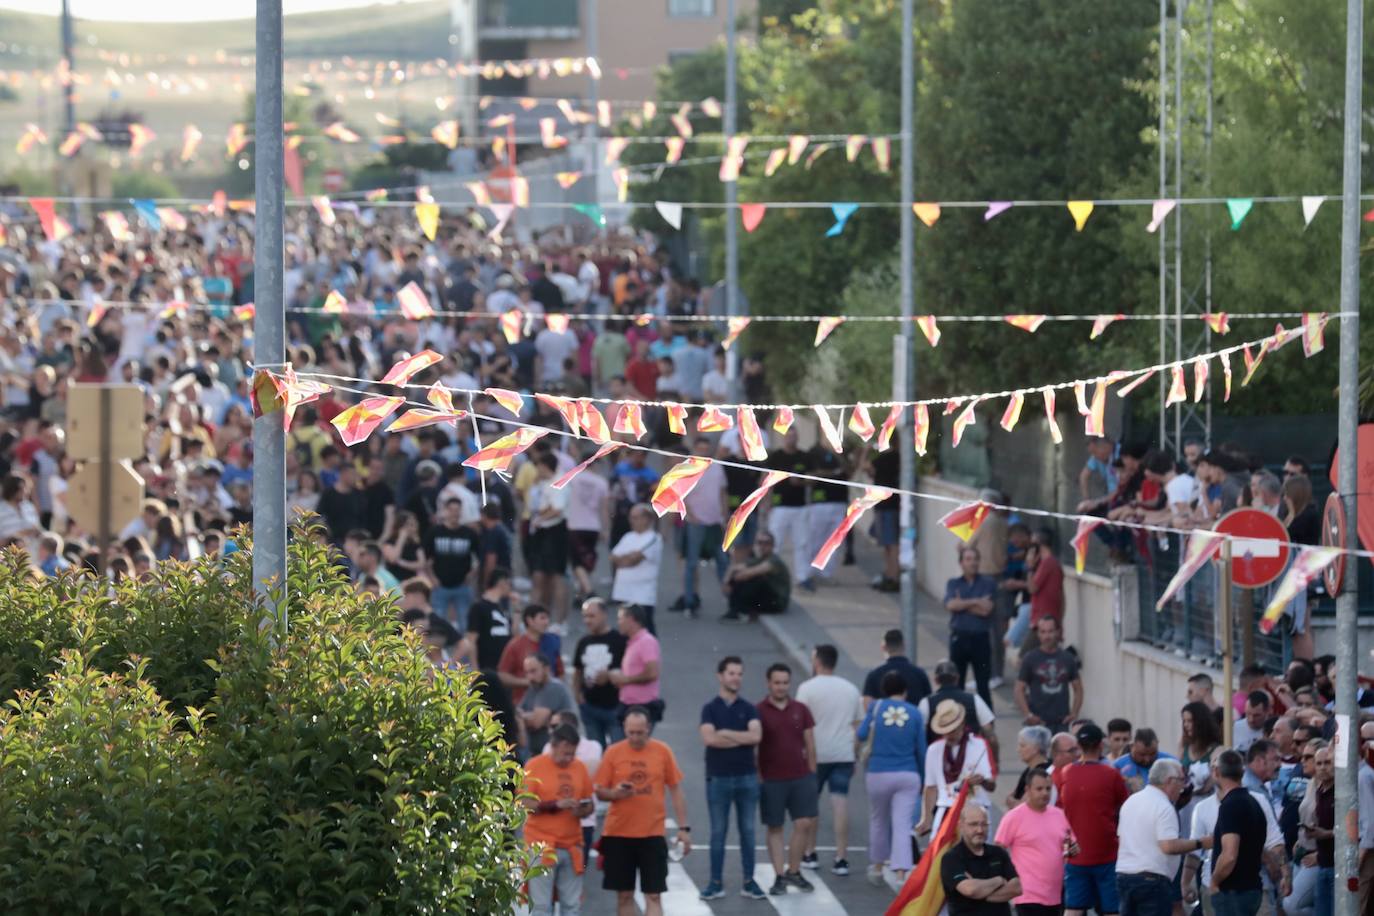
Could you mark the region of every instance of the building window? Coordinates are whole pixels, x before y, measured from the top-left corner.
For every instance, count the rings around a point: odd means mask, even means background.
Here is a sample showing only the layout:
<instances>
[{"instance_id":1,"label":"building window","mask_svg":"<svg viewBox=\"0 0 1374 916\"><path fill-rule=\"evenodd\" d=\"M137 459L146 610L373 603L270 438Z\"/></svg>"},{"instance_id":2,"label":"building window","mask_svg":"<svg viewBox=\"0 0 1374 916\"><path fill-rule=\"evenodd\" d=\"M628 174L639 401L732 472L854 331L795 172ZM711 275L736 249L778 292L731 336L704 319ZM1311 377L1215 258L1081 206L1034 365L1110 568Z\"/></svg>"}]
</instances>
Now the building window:
<instances>
[{"instance_id":1,"label":"building window","mask_svg":"<svg viewBox=\"0 0 1374 916\"><path fill-rule=\"evenodd\" d=\"M715 0L667 0L669 16L686 18L691 17L702 18L715 16Z\"/></svg>"}]
</instances>

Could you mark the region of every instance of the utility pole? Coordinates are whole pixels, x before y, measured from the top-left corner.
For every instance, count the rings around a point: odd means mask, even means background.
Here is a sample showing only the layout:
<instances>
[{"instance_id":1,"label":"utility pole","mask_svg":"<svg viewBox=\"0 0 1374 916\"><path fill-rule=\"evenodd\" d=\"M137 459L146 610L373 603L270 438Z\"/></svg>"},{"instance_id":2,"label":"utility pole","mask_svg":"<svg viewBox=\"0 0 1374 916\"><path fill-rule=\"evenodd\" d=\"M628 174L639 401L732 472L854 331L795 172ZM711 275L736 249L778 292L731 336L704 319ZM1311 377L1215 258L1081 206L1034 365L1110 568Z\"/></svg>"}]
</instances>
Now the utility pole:
<instances>
[{"instance_id":1,"label":"utility pole","mask_svg":"<svg viewBox=\"0 0 1374 916\"><path fill-rule=\"evenodd\" d=\"M1346 548L1357 548L1357 440L1359 413L1359 287L1362 95L1362 50L1363 0L1347 0L1340 302L1342 314L1340 332L1338 428L1338 487L1346 515ZM1336 811L1350 812L1358 809L1358 769L1360 762L1359 718L1356 700L1358 667L1357 574L1353 563L1336 598L1337 646L1336 713L1344 728L1341 745L1337 748ZM1335 913L1339 916L1356 916L1359 898L1348 890L1351 881L1358 882L1358 844L1349 842L1345 830L1336 825Z\"/></svg>"},{"instance_id":2,"label":"utility pole","mask_svg":"<svg viewBox=\"0 0 1374 916\"><path fill-rule=\"evenodd\" d=\"M62 89L64 108L64 137L70 134L75 128L76 123L74 105L75 96L74 85L74 30L70 9L69 0L63 0L61 22L62 58L65 70L65 77Z\"/></svg>"},{"instance_id":3,"label":"utility pole","mask_svg":"<svg viewBox=\"0 0 1374 916\"><path fill-rule=\"evenodd\" d=\"M599 206L601 201L600 186L599 114L600 90L600 79L589 73L589 106L588 110L592 117L587 123L588 147L586 167L592 190L592 202ZM587 56L597 60L599 66L599 0L586 0L586 46Z\"/></svg>"},{"instance_id":4,"label":"utility pole","mask_svg":"<svg viewBox=\"0 0 1374 916\"><path fill-rule=\"evenodd\" d=\"M902 0L900 152L900 289L902 324L900 345L903 359L894 360L894 369L901 373L899 401L911 401L915 390L914 314L914 225L913 221L915 134L913 113L915 98L913 0ZM917 647L916 600L916 501L914 496L903 495L901 499L900 522L902 546L911 546L911 561L900 572L901 624L909 659L916 660ZM917 484L917 457L912 446L914 416L912 408L904 409L898 450L900 455L899 487L909 493L915 491Z\"/></svg>"},{"instance_id":5,"label":"utility pole","mask_svg":"<svg viewBox=\"0 0 1374 916\"><path fill-rule=\"evenodd\" d=\"M725 240L726 252L725 275L726 310L729 317L737 317L742 313L738 287L738 232L737 181L729 181L725 183ZM737 23L736 0L726 0L726 72L723 126L727 153L737 128ZM733 347L727 354L727 374L732 381L737 377L738 357L737 352Z\"/></svg>"},{"instance_id":6,"label":"utility pole","mask_svg":"<svg viewBox=\"0 0 1374 916\"><path fill-rule=\"evenodd\" d=\"M253 328L255 365L279 371L285 362L284 273L284 238L283 21L282 0L257 0L256 35L255 185L254 287L256 307ZM284 631L287 623L286 572L285 432L280 414L273 412L255 419L253 433L253 576L255 592L271 605L275 618L269 622Z\"/></svg>"}]
</instances>

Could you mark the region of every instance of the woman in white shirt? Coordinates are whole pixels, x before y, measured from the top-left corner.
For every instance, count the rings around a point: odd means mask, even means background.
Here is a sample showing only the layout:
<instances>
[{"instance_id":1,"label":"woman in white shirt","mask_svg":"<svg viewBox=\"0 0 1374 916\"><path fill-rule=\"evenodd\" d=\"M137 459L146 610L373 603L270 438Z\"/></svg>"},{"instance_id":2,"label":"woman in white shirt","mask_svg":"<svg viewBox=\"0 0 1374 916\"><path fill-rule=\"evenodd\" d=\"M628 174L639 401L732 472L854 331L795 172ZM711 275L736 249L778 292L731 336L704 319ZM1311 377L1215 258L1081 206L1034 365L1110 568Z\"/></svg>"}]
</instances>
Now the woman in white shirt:
<instances>
[{"instance_id":1,"label":"woman in white shirt","mask_svg":"<svg viewBox=\"0 0 1374 916\"><path fill-rule=\"evenodd\" d=\"M925 785L921 821L916 827L917 834L926 834L938 829L945 813L953 806L960 790L966 782L970 788L969 801L990 809L995 785L988 745L983 738L970 732L965 726L966 710L957 700L945 699L938 704L931 722L931 730L941 737L928 748L925 761Z\"/></svg>"}]
</instances>

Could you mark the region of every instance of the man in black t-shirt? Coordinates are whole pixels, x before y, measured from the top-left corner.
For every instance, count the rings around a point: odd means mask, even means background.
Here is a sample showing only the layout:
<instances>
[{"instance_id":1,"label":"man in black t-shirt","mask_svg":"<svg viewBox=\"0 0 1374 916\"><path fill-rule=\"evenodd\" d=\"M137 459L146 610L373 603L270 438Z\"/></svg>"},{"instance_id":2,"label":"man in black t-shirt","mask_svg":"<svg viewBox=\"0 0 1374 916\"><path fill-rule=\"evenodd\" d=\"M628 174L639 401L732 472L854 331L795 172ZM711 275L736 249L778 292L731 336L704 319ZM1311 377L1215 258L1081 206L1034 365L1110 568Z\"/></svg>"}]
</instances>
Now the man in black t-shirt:
<instances>
[{"instance_id":1,"label":"man in black t-shirt","mask_svg":"<svg viewBox=\"0 0 1374 916\"><path fill-rule=\"evenodd\" d=\"M814 553L808 553L810 537L807 522L809 482L803 478L789 477L776 484L770 491L771 502L765 522L780 555L785 543L790 543L792 554L791 568L795 577L806 577ZM782 447L772 452L763 464L768 468L803 475L810 473L812 460L810 453L799 449L796 426L789 428L784 437Z\"/></svg>"},{"instance_id":2,"label":"man in black t-shirt","mask_svg":"<svg viewBox=\"0 0 1374 916\"><path fill-rule=\"evenodd\" d=\"M474 658L476 668L486 670L497 670L502 653L512 634L508 602L512 589L510 569L498 567L488 574L485 589L480 597L469 609L466 632L466 654Z\"/></svg>"},{"instance_id":3,"label":"man in black t-shirt","mask_svg":"<svg viewBox=\"0 0 1374 916\"><path fill-rule=\"evenodd\" d=\"M471 572L478 539L477 533L460 522L462 502L457 498L452 497L445 501L439 517L424 536L424 543L431 570L438 584L431 593L431 604L434 612L446 617L456 625L460 632L466 631L466 622L469 606L472 602L472 591L467 583Z\"/></svg>"},{"instance_id":4,"label":"man in black t-shirt","mask_svg":"<svg viewBox=\"0 0 1374 916\"><path fill-rule=\"evenodd\" d=\"M574 701L578 704L586 736L601 743L604 747L622 739L623 735L617 713L619 705L619 688L609 681L609 671L620 668L627 639L616 629L611 627L604 599L592 597L582 604L581 615L587 632L576 644L572 657L574 671L572 683Z\"/></svg>"},{"instance_id":5,"label":"man in black t-shirt","mask_svg":"<svg viewBox=\"0 0 1374 916\"><path fill-rule=\"evenodd\" d=\"M1045 725L1053 733L1065 731L1069 723L1077 717L1082 704L1083 688L1077 656L1060 646L1060 625L1055 617L1043 617L1035 624L1039 646L1023 655L1015 691L1016 701L1022 712L1025 725Z\"/></svg>"},{"instance_id":6,"label":"man in black t-shirt","mask_svg":"<svg viewBox=\"0 0 1374 916\"><path fill-rule=\"evenodd\" d=\"M1003 848L987 842L989 823L987 812L980 804L965 803L960 814L959 829L960 840L946 851L940 863L940 878L945 893L949 916L1011 916L1010 900L1022 894L1021 884L1009 855Z\"/></svg>"},{"instance_id":7,"label":"man in black t-shirt","mask_svg":"<svg viewBox=\"0 0 1374 916\"><path fill-rule=\"evenodd\" d=\"M913 705L917 705L932 692L929 678L921 668L911 663L905 654L903 632L898 629L890 629L884 634L882 648L887 660L882 664L868 672L864 682L863 693L865 709L875 700L880 699L882 678L891 670L902 676L907 685L906 700ZM976 714L969 717L966 721L976 721Z\"/></svg>"},{"instance_id":8,"label":"man in black t-shirt","mask_svg":"<svg viewBox=\"0 0 1374 916\"><path fill-rule=\"evenodd\" d=\"M351 463L345 462L339 469L335 485L321 493L316 510L329 530L331 541L337 545L341 545L346 534L357 529L366 529L366 496L357 488L356 473Z\"/></svg>"},{"instance_id":9,"label":"man in black t-shirt","mask_svg":"<svg viewBox=\"0 0 1374 916\"><path fill-rule=\"evenodd\" d=\"M1252 916L1258 911L1262 896L1261 867L1266 831L1266 818L1257 801L1242 785L1245 771L1244 760L1239 752L1228 750L1218 756L1216 766L1219 804L1212 848L1212 879L1209 887L1215 912L1221 916Z\"/></svg>"}]
</instances>

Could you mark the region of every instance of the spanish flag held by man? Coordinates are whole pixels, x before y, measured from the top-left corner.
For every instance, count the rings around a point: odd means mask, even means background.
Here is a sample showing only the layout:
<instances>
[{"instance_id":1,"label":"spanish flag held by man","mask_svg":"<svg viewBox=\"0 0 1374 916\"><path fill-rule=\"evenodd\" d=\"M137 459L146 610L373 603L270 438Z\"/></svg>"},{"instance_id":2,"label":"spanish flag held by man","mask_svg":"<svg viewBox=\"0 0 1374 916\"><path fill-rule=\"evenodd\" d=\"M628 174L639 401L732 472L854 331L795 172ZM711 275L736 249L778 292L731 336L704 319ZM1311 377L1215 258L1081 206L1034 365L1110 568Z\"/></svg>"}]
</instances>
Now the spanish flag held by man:
<instances>
[{"instance_id":1,"label":"spanish flag held by man","mask_svg":"<svg viewBox=\"0 0 1374 916\"><path fill-rule=\"evenodd\" d=\"M961 788L951 809L942 820L940 826L916 867L911 872L897 896L885 912L884 916L937 916L945 904L945 893L941 882L940 867L946 852L959 841L958 827L970 788L966 781Z\"/></svg>"}]
</instances>

